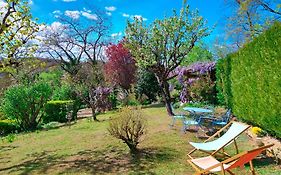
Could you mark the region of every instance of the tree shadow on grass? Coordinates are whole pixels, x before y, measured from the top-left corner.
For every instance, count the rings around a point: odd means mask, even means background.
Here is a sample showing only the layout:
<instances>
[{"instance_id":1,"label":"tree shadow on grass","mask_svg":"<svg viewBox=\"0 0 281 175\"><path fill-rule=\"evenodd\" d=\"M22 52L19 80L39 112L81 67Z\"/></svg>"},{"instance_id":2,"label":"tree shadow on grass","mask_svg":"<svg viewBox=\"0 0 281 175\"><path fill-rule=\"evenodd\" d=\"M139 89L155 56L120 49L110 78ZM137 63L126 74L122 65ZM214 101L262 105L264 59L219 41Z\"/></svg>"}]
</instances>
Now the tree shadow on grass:
<instances>
[{"instance_id":1,"label":"tree shadow on grass","mask_svg":"<svg viewBox=\"0 0 281 175\"><path fill-rule=\"evenodd\" d=\"M8 146L0 146L0 152L2 153L8 151L9 151L18 147L19 146L6 145Z\"/></svg>"},{"instance_id":2,"label":"tree shadow on grass","mask_svg":"<svg viewBox=\"0 0 281 175\"><path fill-rule=\"evenodd\" d=\"M155 103L157 104L152 104L140 107L143 109L152 108L161 108L165 107L165 104L161 103Z\"/></svg>"},{"instance_id":3,"label":"tree shadow on grass","mask_svg":"<svg viewBox=\"0 0 281 175\"><path fill-rule=\"evenodd\" d=\"M30 174L31 172L35 170L40 169L40 172L43 173L47 171L48 164L49 165L50 165L56 162L60 157L59 157L55 155L51 155L52 152L46 151L44 151L39 153L27 154L26 157L26 161L25 159L22 163L14 165L8 167L0 168L0 174L2 173L6 174L13 173L24 175Z\"/></svg>"},{"instance_id":4,"label":"tree shadow on grass","mask_svg":"<svg viewBox=\"0 0 281 175\"><path fill-rule=\"evenodd\" d=\"M160 148L148 148L141 151L137 156L133 157L126 151L118 148L110 147L109 149L97 150L84 150L71 155L62 156L58 156L55 152L51 152L45 151L39 153L27 154L25 159L22 163L8 167L0 168L0 174L4 173L5 174L12 173L24 175L33 173L42 174L74 173L81 174L81 173L98 174L111 173L116 174L132 172L138 174L156 174L152 171L160 162L168 162L172 161L177 158L178 152L173 149L164 147Z\"/></svg>"},{"instance_id":5,"label":"tree shadow on grass","mask_svg":"<svg viewBox=\"0 0 281 175\"><path fill-rule=\"evenodd\" d=\"M3 163L8 163L10 162L10 158L12 158L5 153L9 151L10 151L18 147L16 146L9 145L5 146L0 146L0 165Z\"/></svg>"},{"instance_id":6,"label":"tree shadow on grass","mask_svg":"<svg viewBox=\"0 0 281 175\"><path fill-rule=\"evenodd\" d=\"M263 167L271 165L276 165L276 160L272 157L259 157L261 158L257 158L253 160L253 163L256 168L261 167Z\"/></svg>"}]
</instances>

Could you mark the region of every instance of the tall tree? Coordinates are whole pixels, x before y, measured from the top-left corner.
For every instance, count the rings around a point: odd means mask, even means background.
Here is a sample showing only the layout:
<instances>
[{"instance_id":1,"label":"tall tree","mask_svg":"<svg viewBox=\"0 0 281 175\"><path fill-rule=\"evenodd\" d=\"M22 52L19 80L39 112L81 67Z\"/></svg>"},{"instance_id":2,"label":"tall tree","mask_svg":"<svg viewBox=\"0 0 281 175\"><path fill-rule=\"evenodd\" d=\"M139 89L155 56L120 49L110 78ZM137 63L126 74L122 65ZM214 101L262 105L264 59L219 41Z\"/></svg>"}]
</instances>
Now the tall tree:
<instances>
[{"instance_id":1,"label":"tall tree","mask_svg":"<svg viewBox=\"0 0 281 175\"><path fill-rule=\"evenodd\" d=\"M231 5L232 12L231 16L228 17L227 32L229 36L233 41L233 42L237 47L241 47L244 43L250 41L255 37L261 33L266 29L273 24L273 22L281 18L281 12L280 10L281 4L274 0L226 0L226 3Z\"/></svg>"},{"instance_id":2,"label":"tall tree","mask_svg":"<svg viewBox=\"0 0 281 175\"><path fill-rule=\"evenodd\" d=\"M171 17L167 17L162 20L155 20L150 26L146 26L141 19L135 19L132 23L128 22L126 32L127 45L140 67L147 69L154 73L158 81L162 96L165 103L169 115L173 115L170 103L171 103L171 98L168 81L175 77L169 75L178 67L190 52L197 42L202 38L208 35L209 33L202 16L199 16L198 11L191 12L188 5L184 1L183 7L178 15L175 9Z\"/></svg>"},{"instance_id":3,"label":"tall tree","mask_svg":"<svg viewBox=\"0 0 281 175\"><path fill-rule=\"evenodd\" d=\"M38 24L32 18L28 1L22 0L24 1L14 0L5 0L0 8L0 14L1 18L0 25L0 62L1 60L0 69L1 72L8 72L12 75L19 70L20 65L22 64L21 59L33 57L33 55L36 49L36 45L33 41L39 28Z\"/></svg>"},{"instance_id":4,"label":"tall tree","mask_svg":"<svg viewBox=\"0 0 281 175\"><path fill-rule=\"evenodd\" d=\"M96 115L98 111L98 107L100 104L96 103L98 97L104 97L100 92L106 92L101 90L100 86L103 86L103 76L101 72L103 53L103 49L106 43L107 34L110 26L105 14L104 14L96 10L90 13L87 11L75 11L67 15L68 14L61 15L57 17L59 21L54 23L49 27L47 27L44 33L44 47L43 51L47 52L54 59L59 58L62 69L69 73L73 83L73 87L76 93L76 97L80 99L92 109L92 115L94 120L97 120Z\"/></svg>"},{"instance_id":5,"label":"tall tree","mask_svg":"<svg viewBox=\"0 0 281 175\"><path fill-rule=\"evenodd\" d=\"M90 14L87 12L83 12L88 14L88 17L79 16L63 15L58 16L59 22L54 22L51 26L47 27L44 33L44 47L43 51L47 52L51 57L55 59L59 58L61 63L62 68L71 75L74 76L76 75L81 67L81 60L86 60L94 66L97 62L98 58L101 58L107 35L109 28L105 15L96 11L96 13Z\"/></svg>"},{"instance_id":6,"label":"tall tree","mask_svg":"<svg viewBox=\"0 0 281 175\"><path fill-rule=\"evenodd\" d=\"M105 75L107 80L114 86L118 86L127 91L131 88L131 86L136 80L135 74L136 72L136 64L134 59L133 59L131 54L127 48L125 48L123 43L122 41L117 44L112 44L107 47L106 52L108 59L104 67L105 69Z\"/></svg>"}]
</instances>

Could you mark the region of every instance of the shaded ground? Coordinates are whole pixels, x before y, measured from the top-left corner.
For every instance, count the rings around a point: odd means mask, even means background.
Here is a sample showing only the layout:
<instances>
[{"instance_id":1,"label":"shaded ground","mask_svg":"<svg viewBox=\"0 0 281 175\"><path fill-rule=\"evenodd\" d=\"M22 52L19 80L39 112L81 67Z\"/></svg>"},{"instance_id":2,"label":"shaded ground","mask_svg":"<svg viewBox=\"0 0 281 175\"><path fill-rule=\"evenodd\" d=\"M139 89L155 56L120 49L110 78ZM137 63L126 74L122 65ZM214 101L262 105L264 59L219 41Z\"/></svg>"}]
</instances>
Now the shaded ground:
<instances>
[{"instance_id":1,"label":"shaded ground","mask_svg":"<svg viewBox=\"0 0 281 175\"><path fill-rule=\"evenodd\" d=\"M78 120L76 124L46 131L41 131L30 133L20 134L16 136L16 140L12 143L8 143L5 139L0 144L0 174L102 174L161 174L165 175L176 174L193 174L193 170L186 161L187 157L186 154L191 148L187 141L202 141L195 137L195 133L188 132L185 134L180 133L181 125L179 121L175 128L171 129L168 125L171 121L167 115L164 108L156 108L146 108L144 109L148 122L148 130L146 135L140 145L142 152L136 157L132 158L127 147L120 141L110 136L107 131L108 124L108 120L116 115L116 112L110 112L106 114L97 116L101 122L94 122L86 118ZM256 169L259 174L280 174L280 167L276 165L272 159L265 158L254 162ZM252 144L249 144L247 136L243 135L238 141L240 148L244 150L252 148ZM232 152L233 146L229 146L228 151Z\"/></svg>"}]
</instances>

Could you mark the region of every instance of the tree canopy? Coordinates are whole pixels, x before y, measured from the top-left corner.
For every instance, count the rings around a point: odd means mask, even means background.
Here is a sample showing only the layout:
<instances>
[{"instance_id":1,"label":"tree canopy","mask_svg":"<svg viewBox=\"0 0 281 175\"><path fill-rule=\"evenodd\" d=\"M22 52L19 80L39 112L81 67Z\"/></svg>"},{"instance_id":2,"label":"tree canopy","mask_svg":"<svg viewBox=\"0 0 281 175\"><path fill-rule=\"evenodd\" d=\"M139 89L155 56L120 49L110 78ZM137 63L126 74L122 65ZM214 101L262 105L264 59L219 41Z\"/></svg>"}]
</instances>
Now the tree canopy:
<instances>
[{"instance_id":1,"label":"tree canopy","mask_svg":"<svg viewBox=\"0 0 281 175\"><path fill-rule=\"evenodd\" d=\"M162 95L166 104L167 110L169 114L173 114L170 105L171 99L169 89L168 81L174 77L169 76L182 62L191 51L197 42L204 37L209 35L209 31L206 25L206 21L200 16L198 11L191 11L188 5L185 2L179 14L174 9L172 17L166 17L162 20L157 19L149 26L145 25L142 19L135 18L133 22L127 22L126 37L127 46L137 62L138 66L152 71L156 76L161 89Z\"/></svg>"}]
</instances>

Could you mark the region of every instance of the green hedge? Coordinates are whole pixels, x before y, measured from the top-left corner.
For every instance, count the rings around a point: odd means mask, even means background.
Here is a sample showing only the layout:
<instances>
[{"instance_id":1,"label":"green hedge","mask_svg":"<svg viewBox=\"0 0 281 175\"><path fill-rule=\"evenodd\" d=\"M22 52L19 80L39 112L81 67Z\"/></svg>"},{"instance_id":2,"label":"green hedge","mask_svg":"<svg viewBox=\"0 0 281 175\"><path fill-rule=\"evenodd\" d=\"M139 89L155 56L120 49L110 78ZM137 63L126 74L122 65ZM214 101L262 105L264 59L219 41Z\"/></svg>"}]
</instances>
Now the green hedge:
<instances>
[{"instance_id":1,"label":"green hedge","mask_svg":"<svg viewBox=\"0 0 281 175\"><path fill-rule=\"evenodd\" d=\"M232 105L231 102L232 95L231 90L231 81L230 77L231 73L231 55L228 55L226 58L218 60L216 64L216 80L217 98L218 102L220 105L224 105L229 107L230 109Z\"/></svg>"},{"instance_id":2,"label":"green hedge","mask_svg":"<svg viewBox=\"0 0 281 175\"><path fill-rule=\"evenodd\" d=\"M67 122L67 118L66 115L72 110L73 102L72 100L63 101L61 100L57 100L55 101L48 101L45 107L45 109L43 119L43 123L56 122Z\"/></svg>"},{"instance_id":3,"label":"green hedge","mask_svg":"<svg viewBox=\"0 0 281 175\"><path fill-rule=\"evenodd\" d=\"M17 124L14 120L4 119L6 120L0 120L0 135L6 135L12 133L18 132L20 129Z\"/></svg>"},{"instance_id":4,"label":"green hedge","mask_svg":"<svg viewBox=\"0 0 281 175\"><path fill-rule=\"evenodd\" d=\"M224 92L225 98L224 98L233 110L234 115L248 122L261 127L265 130L281 139L281 126L279 122L281 118L281 23L277 22L268 30L255 39L250 43L246 45L236 53L230 55L220 63L228 66L229 72L223 72L227 75L217 77L226 81L227 86L221 86L218 84L222 90L219 92Z\"/></svg>"}]
</instances>

